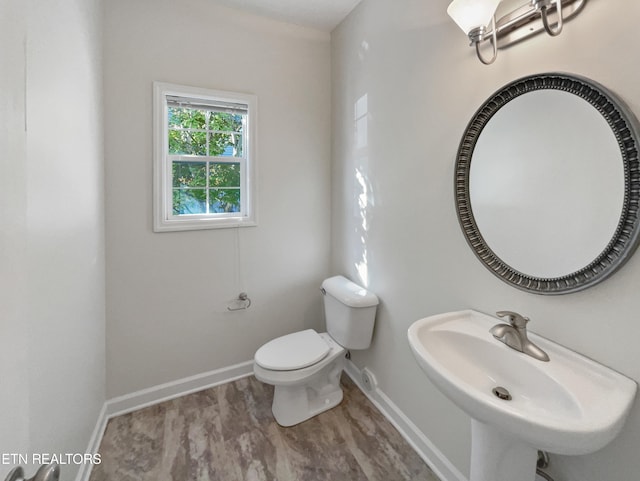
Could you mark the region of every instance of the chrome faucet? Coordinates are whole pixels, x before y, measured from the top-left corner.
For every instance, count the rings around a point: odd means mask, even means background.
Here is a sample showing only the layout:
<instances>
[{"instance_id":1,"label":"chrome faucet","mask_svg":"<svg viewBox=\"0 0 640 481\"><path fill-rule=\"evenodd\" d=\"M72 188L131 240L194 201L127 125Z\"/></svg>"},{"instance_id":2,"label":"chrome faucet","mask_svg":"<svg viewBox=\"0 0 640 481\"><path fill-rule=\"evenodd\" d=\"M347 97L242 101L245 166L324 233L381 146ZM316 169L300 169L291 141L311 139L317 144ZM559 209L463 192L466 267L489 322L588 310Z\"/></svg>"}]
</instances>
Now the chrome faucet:
<instances>
[{"instance_id":1,"label":"chrome faucet","mask_svg":"<svg viewBox=\"0 0 640 481\"><path fill-rule=\"evenodd\" d=\"M530 319L512 311L499 311L495 314L501 318L506 318L510 324L500 323L491 328L490 332L494 337L508 346L541 361L549 361L549 356L541 349L529 340L527 334L526 326Z\"/></svg>"}]
</instances>

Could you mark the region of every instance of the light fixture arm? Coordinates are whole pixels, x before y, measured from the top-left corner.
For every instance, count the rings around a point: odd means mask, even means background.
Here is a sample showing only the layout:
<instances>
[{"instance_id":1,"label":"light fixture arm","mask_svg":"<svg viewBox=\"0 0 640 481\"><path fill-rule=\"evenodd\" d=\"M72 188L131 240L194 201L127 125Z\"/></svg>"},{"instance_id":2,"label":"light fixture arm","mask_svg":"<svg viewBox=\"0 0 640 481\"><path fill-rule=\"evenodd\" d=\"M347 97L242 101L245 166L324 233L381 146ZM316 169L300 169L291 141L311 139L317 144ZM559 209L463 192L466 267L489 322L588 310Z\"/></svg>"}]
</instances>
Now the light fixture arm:
<instances>
[{"instance_id":1,"label":"light fixture arm","mask_svg":"<svg viewBox=\"0 0 640 481\"><path fill-rule=\"evenodd\" d=\"M557 36L562 32L563 24L562 0L540 0L532 0L532 5L540 12L543 25L546 32L551 36ZM552 3L555 3L558 19L555 28L549 24L549 9Z\"/></svg>"},{"instance_id":2,"label":"light fixture arm","mask_svg":"<svg viewBox=\"0 0 640 481\"><path fill-rule=\"evenodd\" d=\"M549 25L548 18L548 7L542 11L542 19L544 27L547 33L552 36L557 36L562 32L563 24L563 17L561 0L556 0L556 9L558 18L555 30Z\"/></svg>"},{"instance_id":3,"label":"light fixture arm","mask_svg":"<svg viewBox=\"0 0 640 481\"><path fill-rule=\"evenodd\" d=\"M497 56L497 32L495 22L495 15L491 22L491 36L489 40L492 45L493 50L492 57L488 60L483 57L480 51L480 45L485 39L486 30L484 27L475 30L469 33L469 36L473 44L475 44L476 53L479 60L485 65L490 65L496 60Z\"/></svg>"}]
</instances>

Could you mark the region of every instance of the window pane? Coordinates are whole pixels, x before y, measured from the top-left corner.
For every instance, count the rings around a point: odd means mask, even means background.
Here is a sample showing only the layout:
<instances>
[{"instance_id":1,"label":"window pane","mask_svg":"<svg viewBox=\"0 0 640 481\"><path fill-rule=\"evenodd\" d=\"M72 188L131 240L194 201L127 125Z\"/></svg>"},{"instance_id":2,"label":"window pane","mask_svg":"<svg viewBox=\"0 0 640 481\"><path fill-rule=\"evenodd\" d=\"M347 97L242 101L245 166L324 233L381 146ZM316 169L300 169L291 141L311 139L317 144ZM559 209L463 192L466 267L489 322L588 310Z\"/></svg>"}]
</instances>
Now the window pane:
<instances>
[{"instance_id":1,"label":"window pane","mask_svg":"<svg viewBox=\"0 0 640 481\"><path fill-rule=\"evenodd\" d=\"M173 189L173 215L196 214L203 214L207 213L206 208L206 189Z\"/></svg>"},{"instance_id":2,"label":"window pane","mask_svg":"<svg viewBox=\"0 0 640 481\"><path fill-rule=\"evenodd\" d=\"M237 132L242 132L243 122L243 116L241 115L227 113L211 112L209 130Z\"/></svg>"},{"instance_id":3,"label":"window pane","mask_svg":"<svg viewBox=\"0 0 640 481\"><path fill-rule=\"evenodd\" d=\"M211 187L240 187L240 163L210 163L210 168L209 181Z\"/></svg>"},{"instance_id":4,"label":"window pane","mask_svg":"<svg viewBox=\"0 0 640 481\"><path fill-rule=\"evenodd\" d=\"M202 110L197 110L186 108L175 108L169 107L168 114L169 128L175 128L206 129L206 112Z\"/></svg>"},{"instance_id":5,"label":"window pane","mask_svg":"<svg viewBox=\"0 0 640 481\"><path fill-rule=\"evenodd\" d=\"M169 154L178 155L206 155L206 132L197 132L173 130L169 130L168 134L169 138Z\"/></svg>"},{"instance_id":6,"label":"window pane","mask_svg":"<svg viewBox=\"0 0 640 481\"><path fill-rule=\"evenodd\" d=\"M220 133L211 133L209 142L210 156L219 156L242 157L242 135L238 134Z\"/></svg>"},{"instance_id":7,"label":"window pane","mask_svg":"<svg viewBox=\"0 0 640 481\"><path fill-rule=\"evenodd\" d=\"M209 208L211 213L219 213L240 212L240 188L236 189L212 189L210 192L210 201Z\"/></svg>"},{"instance_id":8,"label":"window pane","mask_svg":"<svg viewBox=\"0 0 640 481\"><path fill-rule=\"evenodd\" d=\"M173 187L206 187L206 163L202 162L173 162L172 169L172 183Z\"/></svg>"}]
</instances>

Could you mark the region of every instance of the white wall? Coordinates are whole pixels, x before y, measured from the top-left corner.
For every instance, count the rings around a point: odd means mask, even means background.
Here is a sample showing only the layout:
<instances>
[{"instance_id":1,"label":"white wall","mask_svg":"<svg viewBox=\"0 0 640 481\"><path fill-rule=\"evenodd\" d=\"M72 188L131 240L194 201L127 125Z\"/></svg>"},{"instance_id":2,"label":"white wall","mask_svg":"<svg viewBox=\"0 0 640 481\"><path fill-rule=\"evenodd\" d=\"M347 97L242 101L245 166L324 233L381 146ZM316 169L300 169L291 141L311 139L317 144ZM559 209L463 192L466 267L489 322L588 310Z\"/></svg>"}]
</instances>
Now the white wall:
<instances>
[{"instance_id":1,"label":"white wall","mask_svg":"<svg viewBox=\"0 0 640 481\"><path fill-rule=\"evenodd\" d=\"M3 33L1 74L3 174L0 178L3 229L1 251L3 307L1 331L3 358L2 366L0 447L3 453L84 453L104 399L105 370L104 297L104 227L102 131L101 1L60 0L56 2L20 2L5 0L1 4L0 29ZM72 479L77 467L62 466L62 479ZM1 465L1 477L13 466Z\"/></svg>"},{"instance_id":2,"label":"white wall","mask_svg":"<svg viewBox=\"0 0 640 481\"><path fill-rule=\"evenodd\" d=\"M639 316L640 255L636 255L614 277L587 291L564 296L546 297L521 292L500 281L481 265L467 245L456 218L453 191L454 162L459 140L469 119L488 96L509 81L528 74L558 70L588 76L615 92L640 116L640 68L634 52L636 21L640 16L640 4L632 1L615 2L625 9L613 9L603 0L590 0L581 15L565 25L565 32L558 38L540 36L501 52L494 66L480 65L465 37L445 13L448 1L400 0L364 0L332 34L333 149L332 268L366 284L382 298L372 350L352 355L359 367L368 366L376 373L381 387L466 476L469 463L469 419L431 385L411 355L405 333L412 321L431 314L470 307L490 314L503 308L517 311L532 317L531 329L640 381ZM564 481L627 481L637 479L640 468L640 407L637 402L623 431L617 439L596 454L578 457L552 457L556 479ZM354 112L357 100L367 95L366 139L358 145ZM364 124L358 124L358 136L362 137Z\"/></svg>"},{"instance_id":3,"label":"white wall","mask_svg":"<svg viewBox=\"0 0 640 481\"><path fill-rule=\"evenodd\" d=\"M25 85L25 51L26 19L21 0L1 0L0 5L0 148L3 153L0 157L0 221L2 225L0 233L0 414L0 453L27 452L29 447L29 407L27 309L27 279L26 274L27 256L25 243L27 238L26 205L27 192L26 180ZM4 478L12 466L0 465L0 480Z\"/></svg>"},{"instance_id":4,"label":"white wall","mask_svg":"<svg viewBox=\"0 0 640 481\"><path fill-rule=\"evenodd\" d=\"M105 71L107 208L107 391L111 397L251 359L257 347L273 337L307 327L322 327L318 285L329 272L330 42L327 33L269 20L221 7L208 0L138 0L109 0L105 5ZM152 233L152 84L154 80L207 88L253 93L258 96L258 227L167 233ZM226 304L244 290L254 302L248 311L229 313Z\"/></svg>"}]
</instances>

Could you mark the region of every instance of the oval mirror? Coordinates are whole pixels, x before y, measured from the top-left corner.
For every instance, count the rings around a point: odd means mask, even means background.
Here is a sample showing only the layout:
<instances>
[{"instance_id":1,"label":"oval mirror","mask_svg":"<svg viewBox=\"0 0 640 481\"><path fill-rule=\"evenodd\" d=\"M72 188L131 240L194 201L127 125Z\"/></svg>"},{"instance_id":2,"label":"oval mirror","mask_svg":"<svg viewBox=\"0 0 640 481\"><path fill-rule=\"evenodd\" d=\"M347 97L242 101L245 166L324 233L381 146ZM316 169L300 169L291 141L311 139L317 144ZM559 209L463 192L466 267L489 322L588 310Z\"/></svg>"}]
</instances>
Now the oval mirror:
<instances>
[{"instance_id":1,"label":"oval mirror","mask_svg":"<svg viewBox=\"0 0 640 481\"><path fill-rule=\"evenodd\" d=\"M480 260L498 277L520 289L540 294L562 294L583 289L602 281L618 269L633 253L639 241L638 210L640 198L640 179L636 120L623 104L601 86L584 78L563 74L542 74L522 78L503 87L484 103L471 120L463 136L456 161L456 199L458 218L468 242Z\"/></svg>"}]
</instances>

